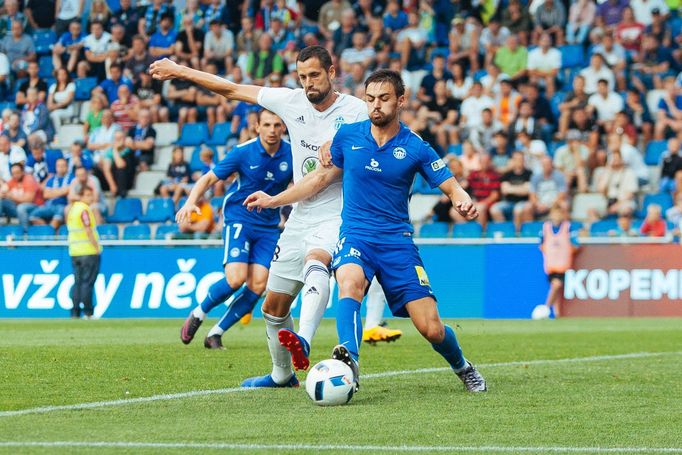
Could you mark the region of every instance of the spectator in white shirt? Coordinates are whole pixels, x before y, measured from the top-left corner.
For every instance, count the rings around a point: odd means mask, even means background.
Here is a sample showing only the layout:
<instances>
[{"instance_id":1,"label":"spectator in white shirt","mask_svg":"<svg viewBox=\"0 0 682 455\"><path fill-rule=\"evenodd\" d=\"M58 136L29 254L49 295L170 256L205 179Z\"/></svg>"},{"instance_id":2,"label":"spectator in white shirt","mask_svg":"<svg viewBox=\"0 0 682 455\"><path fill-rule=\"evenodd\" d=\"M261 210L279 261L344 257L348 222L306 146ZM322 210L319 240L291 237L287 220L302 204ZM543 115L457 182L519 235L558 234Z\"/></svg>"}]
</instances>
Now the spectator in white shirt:
<instances>
[{"instance_id":1,"label":"spectator in white shirt","mask_svg":"<svg viewBox=\"0 0 682 455\"><path fill-rule=\"evenodd\" d=\"M546 97L550 98L555 94L556 81L556 77L561 66L561 52L552 46L551 36L546 32L541 34L538 47L529 52L527 65L530 83L546 87Z\"/></svg>"},{"instance_id":2,"label":"spectator in white shirt","mask_svg":"<svg viewBox=\"0 0 682 455\"><path fill-rule=\"evenodd\" d=\"M108 47L111 40L111 36L108 32L104 31L103 24L98 21L91 22L90 34L84 38L84 43L85 57L90 67L89 74L95 77L100 81L106 78L106 72L105 63L108 56ZM82 61L78 65L80 66L86 63Z\"/></svg>"},{"instance_id":3,"label":"spectator in white shirt","mask_svg":"<svg viewBox=\"0 0 682 455\"><path fill-rule=\"evenodd\" d=\"M121 129L114 121L114 117L112 111L108 109L102 111L101 126L95 129L90 135L88 139L88 149L94 152L94 158L95 162L99 162L101 158L102 153L113 145L114 141L114 133Z\"/></svg>"},{"instance_id":4,"label":"spectator in white shirt","mask_svg":"<svg viewBox=\"0 0 682 455\"><path fill-rule=\"evenodd\" d=\"M649 180L649 172L641 153L634 146L623 140L623 136L616 133L614 133L608 136L608 143L609 159L615 150L619 152L625 165L633 171L637 178L639 185L643 186L647 184Z\"/></svg>"},{"instance_id":5,"label":"spectator in white shirt","mask_svg":"<svg viewBox=\"0 0 682 455\"><path fill-rule=\"evenodd\" d=\"M618 43L616 43L612 33L606 33L602 38L601 43L595 46L591 52L601 54L605 62L614 73L616 77L617 86L623 89L626 87L625 74L625 70L627 59L626 50Z\"/></svg>"},{"instance_id":6,"label":"spectator in white shirt","mask_svg":"<svg viewBox=\"0 0 682 455\"><path fill-rule=\"evenodd\" d=\"M420 69L423 59L420 55L424 48L428 38L426 31L420 25L420 17L417 12L413 11L408 14L408 27L400 31L396 38L396 50L400 52L402 65L409 71L414 71Z\"/></svg>"},{"instance_id":7,"label":"spectator in white shirt","mask_svg":"<svg viewBox=\"0 0 682 455\"><path fill-rule=\"evenodd\" d=\"M507 39L511 34L510 30L506 27L501 25L499 18L495 14L490 20L487 27L482 30L479 39L479 51L486 59L486 67L491 63L498 48L504 45Z\"/></svg>"},{"instance_id":8,"label":"spectator in white shirt","mask_svg":"<svg viewBox=\"0 0 682 455\"><path fill-rule=\"evenodd\" d=\"M667 16L670 10L667 4L664 0L630 0L629 5L632 8L634 15L636 21L648 27L652 24L653 20L652 14L654 10L658 10L659 14L663 16Z\"/></svg>"},{"instance_id":9,"label":"spectator in white shirt","mask_svg":"<svg viewBox=\"0 0 682 455\"><path fill-rule=\"evenodd\" d=\"M368 41L365 33L357 30L352 37L352 46L343 51L340 57L340 64L343 73L350 73L353 64L358 63L362 64L366 68L372 67L375 63L376 55L375 50L371 47L367 45Z\"/></svg>"},{"instance_id":10,"label":"spectator in white shirt","mask_svg":"<svg viewBox=\"0 0 682 455\"><path fill-rule=\"evenodd\" d=\"M604 79L608 81L610 90L611 89L615 88L615 77L613 71L605 64L604 57L600 54L596 53L592 55L589 66L580 71L580 75L584 77L585 85L584 90L589 96L597 91L597 84L600 79Z\"/></svg>"},{"instance_id":11,"label":"spectator in white shirt","mask_svg":"<svg viewBox=\"0 0 682 455\"><path fill-rule=\"evenodd\" d=\"M54 128L58 131L64 121L69 119L74 116L73 103L75 92L75 85L71 80L71 78L66 68L62 67L56 72L56 82L49 87L47 105Z\"/></svg>"},{"instance_id":12,"label":"spectator in white shirt","mask_svg":"<svg viewBox=\"0 0 682 455\"><path fill-rule=\"evenodd\" d=\"M609 89L608 81L604 79L599 79L598 84L597 93L591 95L588 101L588 112L592 114L596 112L597 123L606 130L610 130L617 113L623 110L624 104L622 97L617 93Z\"/></svg>"},{"instance_id":13,"label":"spectator in white shirt","mask_svg":"<svg viewBox=\"0 0 682 455\"><path fill-rule=\"evenodd\" d=\"M460 110L460 125L470 128L476 128L482 121L482 113L485 108L494 109L494 103L493 99L483 94L482 84L477 81L472 84L470 96L463 101Z\"/></svg>"},{"instance_id":14,"label":"spectator in white shirt","mask_svg":"<svg viewBox=\"0 0 682 455\"><path fill-rule=\"evenodd\" d=\"M233 65L234 36L232 31L226 29L218 19L213 19L210 23L209 30L204 39L204 50L203 67L208 63L214 63L222 74L231 72Z\"/></svg>"},{"instance_id":15,"label":"spectator in white shirt","mask_svg":"<svg viewBox=\"0 0 682 455\"><path fill-rule=\"evenodd\" d=\"M12 177L10 171L10 166L17 163L24 163L28 160L26 154L23 148L11 144L9 137L3 134L4 135L0 135L0 181L8 182Z\"/></svg>"}]
</instances>

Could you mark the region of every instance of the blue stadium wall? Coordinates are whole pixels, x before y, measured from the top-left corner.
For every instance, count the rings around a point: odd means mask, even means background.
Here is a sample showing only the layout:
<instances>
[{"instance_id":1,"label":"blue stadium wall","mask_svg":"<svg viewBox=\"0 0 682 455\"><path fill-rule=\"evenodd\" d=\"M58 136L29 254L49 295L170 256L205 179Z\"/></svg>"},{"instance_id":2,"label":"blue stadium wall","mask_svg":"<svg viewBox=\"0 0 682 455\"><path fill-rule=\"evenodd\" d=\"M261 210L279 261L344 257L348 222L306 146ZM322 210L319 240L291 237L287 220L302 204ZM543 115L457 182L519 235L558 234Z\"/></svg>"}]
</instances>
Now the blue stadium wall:
<instances>
[{"instance_id":1,"label":"blue stadium wall","mask_svg":"<svg viewBox=\"0 0 682 455\"><path fill-rule=\"evenodd\" d=\"M488 244L484 245L419 245L443 318L528 318L534 306L543 302L547 288L547 281L542 271L541 256L536 244ZM222 248L189 246L107 246L103 255L101 271L96 284L96 316L107 318L181 318L206 295L208 287L221 277ZM66 318L71 304L69 292L73 282L70 259L63 246L21 247L0 250L0 318ZM334 317L337 298L335 294L324 317ZM219 308L213 314L218 317Z\"/></svg>"}]
</instances>

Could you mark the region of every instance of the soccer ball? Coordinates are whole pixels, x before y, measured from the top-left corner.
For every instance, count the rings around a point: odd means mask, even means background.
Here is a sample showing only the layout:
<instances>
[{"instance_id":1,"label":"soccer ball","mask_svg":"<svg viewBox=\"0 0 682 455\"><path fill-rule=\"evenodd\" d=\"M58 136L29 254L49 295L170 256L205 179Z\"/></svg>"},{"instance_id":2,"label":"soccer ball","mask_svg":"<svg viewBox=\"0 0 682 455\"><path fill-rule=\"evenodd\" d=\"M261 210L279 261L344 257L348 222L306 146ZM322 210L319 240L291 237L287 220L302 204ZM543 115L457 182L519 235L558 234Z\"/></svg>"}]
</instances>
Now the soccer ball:
<instances>
[{"instance_id":1,"label":"soccer ball","mask_svg":"<svg viewBox=\"0 0 682 455\"><path fill-rule=\"evenodd\" d=\"M531 316L532 319L535 320L548 319L550 316L550 310L548 306L544 305L537 305L533 310Z\"/></svg>"},{"instance_id":2,"label":"soccer ball","mask_svg":"<svg viewBox=\"0 0 682 455\"><path fill-rule=\"evenodd\" d=\"M354 380L353 373L350 367L341 361L333 359L328 359L320 362L313 366L306 378L306 390L313 403L322 406L330 406L346 404L350 401L354 392Z\"/></svg>"}]
</instances>

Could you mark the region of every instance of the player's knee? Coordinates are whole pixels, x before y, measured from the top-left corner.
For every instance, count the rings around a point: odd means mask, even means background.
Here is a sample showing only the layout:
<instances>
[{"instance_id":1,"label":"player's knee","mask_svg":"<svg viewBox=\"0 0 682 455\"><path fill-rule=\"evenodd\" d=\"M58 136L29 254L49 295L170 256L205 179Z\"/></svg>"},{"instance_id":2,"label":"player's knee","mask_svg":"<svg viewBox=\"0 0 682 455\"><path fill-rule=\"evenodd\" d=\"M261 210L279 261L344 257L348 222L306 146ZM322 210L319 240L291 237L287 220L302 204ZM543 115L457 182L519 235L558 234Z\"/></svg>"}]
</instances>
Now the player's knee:
<instances>
[{"instance_id":1,"label":"player's knee","mask_svg":"<svg viewBox=\"0 0 682 455\"><path fill-rule=\"evenodd\" d=\"M267 280L251 277L247 280L247 287L254 293L259 295L265 292Z\"/></svg>"},{"instance_id":2,"label":"player's knee","mask_svg":"<svg viewBox=\"0 0 682 455\"><path fill-rule=\"evenodd\" d=\"M339 298L352 298L361 301L364 296L364 282L360 280L352 279L343 279L338 282L339 292Z\"/></svg>"},{"instance_id":3,"label":"player's knee","mask_svg":"<svg viewBox=\"0 0 682 455\"><path fill-rule=\"evenodd\" d=\"M226 270L225 275L227 282L231 288L236 289L242 286L246 280L246 273L241 271Z\"/></svg>"},{"instance_id":4,"label":"player's knee","mask_svg":"<svg viewBox=\"0 0 682 455\"><path fill-rule=\"evenodd\" d=\"M265 314L276 317L285 317L289 313L290 309L290 305L283 304L285 303L272 298L269 293L261 307L261 311Z\"/></svg>"},{"instance_id":5,"label":"player's knee","mask_svg":"<svg viewBox=\"0 0 682 455\"><path fill-rule=\"evenodd\" d=\"M424 327L420 328L420 332L424 338L426 338L430 343L438 344L442 342L444 338L444 327L442 323L437 320L427 322Z\"/></svg>"}]
</instances>

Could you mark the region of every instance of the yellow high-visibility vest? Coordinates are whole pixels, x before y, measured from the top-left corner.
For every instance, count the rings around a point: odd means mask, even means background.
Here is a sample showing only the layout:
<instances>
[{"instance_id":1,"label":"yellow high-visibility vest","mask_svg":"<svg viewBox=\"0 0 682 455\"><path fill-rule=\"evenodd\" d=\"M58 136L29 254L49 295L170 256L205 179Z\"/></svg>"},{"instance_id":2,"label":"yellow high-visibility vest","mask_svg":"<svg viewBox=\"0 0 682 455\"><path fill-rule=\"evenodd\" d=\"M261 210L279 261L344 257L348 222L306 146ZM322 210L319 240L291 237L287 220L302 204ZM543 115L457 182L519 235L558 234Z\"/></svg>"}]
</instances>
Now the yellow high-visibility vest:
<instances>
[{"instance_id":1,"label":"yellow high-visibility vest","mask_svg":"<svg viewBox=\"0 0 682 455\"><path fill-rule=\"evenodd\" d=\"M96 222L93 213L88 205L77 200L72 206L68 213L67 218L69 253L70 256L78 256L95 255L100 253L99 238L96 228ZM84 211L88 214L91 224L91 228L98 245L97 247L93 245L88 238L82 218Z\"/></svg>"}]
</instances>

